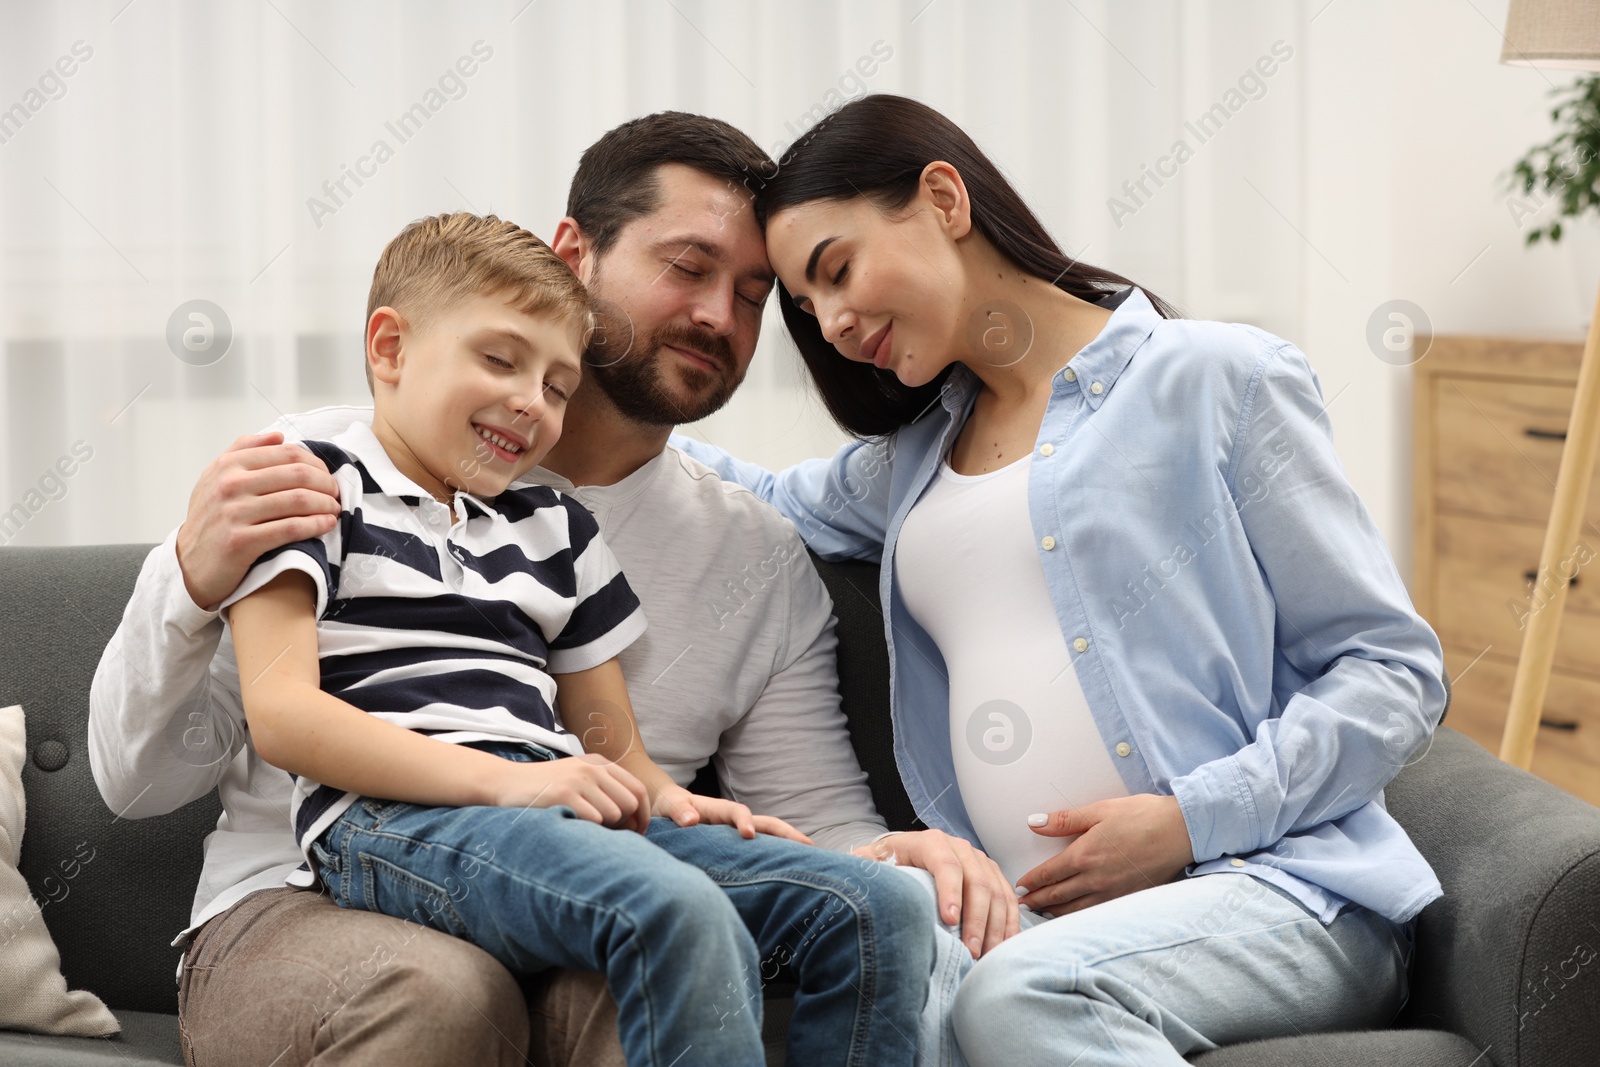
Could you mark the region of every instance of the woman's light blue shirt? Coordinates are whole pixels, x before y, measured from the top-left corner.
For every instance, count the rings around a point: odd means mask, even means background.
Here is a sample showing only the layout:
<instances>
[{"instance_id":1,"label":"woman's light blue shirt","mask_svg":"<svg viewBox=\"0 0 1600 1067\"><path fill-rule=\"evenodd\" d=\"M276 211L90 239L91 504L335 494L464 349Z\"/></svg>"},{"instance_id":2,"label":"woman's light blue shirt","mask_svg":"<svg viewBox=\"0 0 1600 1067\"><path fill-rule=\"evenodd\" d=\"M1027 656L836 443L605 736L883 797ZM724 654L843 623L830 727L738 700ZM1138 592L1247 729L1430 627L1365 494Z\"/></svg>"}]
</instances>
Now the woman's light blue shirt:
<instances>
[{"instance_id":1,"label":"woman's light blue shirt","mask_svg":"<svg viewBox=\"0 0 1600 1067\"><path fill-rule=\"evenodd\" d=\"M1141 291L1129 288L1105 303L1116 308L1101 333L1057 372L1035 447L1028 492L1032 527L1054 608L1099 732L1130 793L1174 794L1184 815L1196 861L1189 874L1246 871L1285 889L1328 923L1348 900L1404 922L1443 892L1431 868L1384 806L1382 789L1406 763L1422 758L1446 704L1441 644L1414 609L1385 544L1338 463L1320 384L1296 347L1251 326L1161 318ZM924 823L980 844L957 788L948 719L948 679L940 651L906 609L893 567L898 534L968 415L980 383L960 365L942 389L940 405L889 437L845 445L832 459L816 459L775 474L678 435L673 443L777 506L821 557L882 562L880 585L890 654L895 753L908 795Z\"/></svg>"}]
</instances>

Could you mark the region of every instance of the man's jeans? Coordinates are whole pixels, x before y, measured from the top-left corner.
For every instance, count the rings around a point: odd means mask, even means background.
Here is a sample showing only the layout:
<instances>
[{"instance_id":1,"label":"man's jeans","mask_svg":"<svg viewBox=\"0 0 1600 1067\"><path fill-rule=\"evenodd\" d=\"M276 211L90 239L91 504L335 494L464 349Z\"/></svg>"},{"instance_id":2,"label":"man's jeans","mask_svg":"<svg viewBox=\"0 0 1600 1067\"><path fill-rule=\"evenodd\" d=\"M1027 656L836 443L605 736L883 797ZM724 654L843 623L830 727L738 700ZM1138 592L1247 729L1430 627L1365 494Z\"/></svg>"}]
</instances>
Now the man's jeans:
<instances>
[{"instance_id":1,"label":"man's jeans","mask_svg":"<svg viewBox=\"0 0 1600 1067\"><path fill-rule=\"evenodd\" d=\"M1074 1064L1079 1067L1183 1067L1187 1055L1242 1041L1320 1031L1367 1029L1388 1025L1404 1003L1413 931L1359 906L1349 905L1327 926L1292 897L1251 875L1211 874L1156 886L1051 920L1027 913L1022 932L976 962L957 992L954 1024L962 1052L974 1067Z\"/></svg>"},{"instance_id":2,"label":"man's jeans","mask_svg":"<svg viewBox=\"0 0 1600 1067\"><path fill-rule=\"evenodd\" d=\"M565 808L434 807L364 798L353 805L311 846L323 881L337 904L411 919L477 943L517 975L557 966L604 972L618 1006L620 1036L630 1064L761 1064L761 960L791 965L799 980L787 1046L792 1063L911 1066L932 963L932 921L927 893L879 863L764 836L748 842L727 826L678 827L667 819L654 819L646 836L587 823ZM499 756L527 761L543 758L535 746L484 746Z\"/></svg>"}]
</instances>

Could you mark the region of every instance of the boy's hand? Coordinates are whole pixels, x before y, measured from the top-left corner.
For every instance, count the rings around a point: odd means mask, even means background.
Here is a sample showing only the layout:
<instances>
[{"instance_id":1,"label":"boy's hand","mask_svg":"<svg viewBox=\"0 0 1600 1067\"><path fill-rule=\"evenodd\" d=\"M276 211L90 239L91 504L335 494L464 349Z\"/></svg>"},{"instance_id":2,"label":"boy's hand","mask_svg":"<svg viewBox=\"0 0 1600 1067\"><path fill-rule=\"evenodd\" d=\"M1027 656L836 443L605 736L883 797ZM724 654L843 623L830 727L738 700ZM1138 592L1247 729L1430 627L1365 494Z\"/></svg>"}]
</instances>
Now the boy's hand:
<instances>
[{"instance_id":1,"label":"boy's hand","mask_svg":"<svg viewBox=\"0 0 1600 1067\"><path fill-rule=\"evenodd\" d=\"M671 819L678 825L686 827L702 823L732 825L747 839L753 839L759 832L809 845L813 844L811 839L780 819L768 816L754 816L746 805L728 800L696 794L675 784L659 790L654 805L654 814Z\"/></svg>"},{"instance_id":2,"label":"boy's hand","mask_svg":"<svg viewBox=\"0 0 1600 1067\"><path fill-rule=\"evenodd\" d=\"M597 755L586 754L538 763L504 761L490 792L495 806L536 807L568 806L579 817L608 827L630 829L643 834L648 827L651 809L645 787L633 774Z\"/></svg>"}]
</instances>

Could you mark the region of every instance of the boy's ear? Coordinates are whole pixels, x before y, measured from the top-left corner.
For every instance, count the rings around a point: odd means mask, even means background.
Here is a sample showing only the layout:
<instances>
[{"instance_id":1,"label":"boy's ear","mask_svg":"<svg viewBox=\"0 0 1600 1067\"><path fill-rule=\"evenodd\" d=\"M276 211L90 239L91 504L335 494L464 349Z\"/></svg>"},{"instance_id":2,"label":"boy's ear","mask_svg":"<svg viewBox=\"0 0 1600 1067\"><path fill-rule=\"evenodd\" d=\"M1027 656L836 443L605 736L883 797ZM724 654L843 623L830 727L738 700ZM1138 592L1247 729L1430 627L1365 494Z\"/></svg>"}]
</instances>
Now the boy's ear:
<instances>
[{"instance_id":1,"label":"boy's ear","mask_svg":"<svg viewBox=\"0 0 1600 1067\"><path fill-rule=\"evenodd\" d=\"M569 216L562 219L557 225L550 246L567 264L580 281L587 285L593 262L593 247L589 239L575 219Z\"/></svg>"},{"instance_id":2,"label":"boy's ear","mask_svg":"<svg viewBox=\"0 0 1600 1067\"><path fill-rule=\"evenodd\" d=\"M369 372L372 378L392 386L398 382L404 342L408 327L400 313L391 307L384 306L374 310L369 319L366 335L366 357Z\"/></svg>"}]
</instances>

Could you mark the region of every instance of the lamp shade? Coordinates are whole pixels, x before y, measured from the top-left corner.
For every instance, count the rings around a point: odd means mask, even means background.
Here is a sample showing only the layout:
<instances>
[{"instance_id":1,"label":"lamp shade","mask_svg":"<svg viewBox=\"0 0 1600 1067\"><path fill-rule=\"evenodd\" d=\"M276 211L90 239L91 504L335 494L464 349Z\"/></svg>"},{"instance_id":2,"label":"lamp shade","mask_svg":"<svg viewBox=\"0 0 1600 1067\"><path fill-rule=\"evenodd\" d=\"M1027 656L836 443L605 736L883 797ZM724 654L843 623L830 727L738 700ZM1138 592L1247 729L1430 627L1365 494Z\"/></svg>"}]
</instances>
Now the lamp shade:
<instances>
[{"instance_id":1,"label":"lamp shade","mask_svg":"<svg viewBox=\"0 0 1600 1067\"><path fill-rule=\"evenodd\" d=\"M1600 71L1600 3L1595 0L1511 0L1506 27L1501 62L1509 64L1573 70Z\"/></svg>"}]
</instances>

